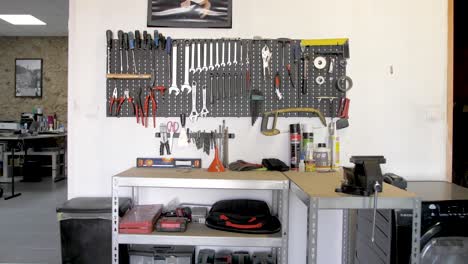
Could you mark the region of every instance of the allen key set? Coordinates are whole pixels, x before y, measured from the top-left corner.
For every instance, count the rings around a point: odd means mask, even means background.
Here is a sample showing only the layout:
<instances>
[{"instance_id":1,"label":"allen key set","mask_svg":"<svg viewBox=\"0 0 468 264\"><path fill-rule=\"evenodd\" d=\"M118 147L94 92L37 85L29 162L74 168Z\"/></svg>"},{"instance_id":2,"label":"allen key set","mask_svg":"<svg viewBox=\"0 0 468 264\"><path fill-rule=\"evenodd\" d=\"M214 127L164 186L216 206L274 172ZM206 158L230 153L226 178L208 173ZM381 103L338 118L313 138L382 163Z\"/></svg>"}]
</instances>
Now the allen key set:
<instances>
[{"instance_id":1,"label":"allen key set","mask_svg":"<svg viewBox=\"0 0 468 264\"><path fill-rule=\"evenodd\" d=\"M346 93L352 86L352 80L346 74L346 68L349 51L348 39L296 40L284 38L276 39L242 39L234 38L212 39L174 39L164 36L156 30L152 34L145 31L125 32L118 30L116 40L109 29L106 33L107 43L107 117L136 117L137 122L146 127L157 128L157 117L177 117L181 114L186 114L190 122L196 122L199 118L214 117L252 117L252 123L265 112L288 108L314 108L328 117L336 117L342 98L346 98ZM283 116L312 116L306 112L288 112ZM319 98L334 99L323 101Z\"/></svg>"}]
</instances>

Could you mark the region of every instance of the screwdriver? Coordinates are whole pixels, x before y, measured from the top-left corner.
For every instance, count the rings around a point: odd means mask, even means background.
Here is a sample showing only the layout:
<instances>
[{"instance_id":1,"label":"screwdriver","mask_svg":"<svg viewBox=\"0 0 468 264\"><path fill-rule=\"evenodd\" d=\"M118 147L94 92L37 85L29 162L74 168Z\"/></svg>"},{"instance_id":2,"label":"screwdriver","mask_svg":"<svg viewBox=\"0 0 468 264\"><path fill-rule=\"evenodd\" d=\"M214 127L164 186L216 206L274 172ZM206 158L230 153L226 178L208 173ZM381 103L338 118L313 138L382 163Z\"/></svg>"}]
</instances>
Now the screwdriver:
<instances>
[{"instance_id":1,"label":"screwdriver","mask_svg":"<svg viewBox=\"0 0 468 264\"><path fill-rule=\"evenodd\" d=\"M123 71L123 57L122 53L124 52L122 52L123 46L123 31L121 30L119 30L118 33L119 48L120 56L120 73L124 72Z\"/></svg>"},{"instance_id":2,"label":"screwdriver","mask_svg":"<svg viewBox=\"0 0 468 264\"><path fill-rule=\"evenodd\" d=\"M153 39L154 37L154 46L156 50L159 48L159 35L158 30L154 30Z\"/></svg>"},{"instance_id":3,"label":"screwdriver","mask_svg":"<svg viewBox=\"0 0 468 264\"><path fill-rule=\"evenodd\" d=\"M143 49L147 49L147 45L146 47L147 41L146 43L147 37L147 31L143 31L143 39L141 47Z\"/></svg>"},{"instance_id":4,"label":"screwdriver","mask_svg":"<svg viewBox=\"0 0 468 264\"><path fill-rule=\"evenodd\" d=\"M141 49L141 37L140 32L141 31L137 30L135 32L135 45L136 49Z\"/></svg>"},{"instance_id":5,"label":"screwdriver","mask_svg":"<svg viewBox=\"0 0 468 264\"><path fill-rule=\"evenodd\" d=\"M133 69L134 73L136 73L138 72L136 66L136 60L134 51L135 47L135 41L134 37L133 32L129 32L128 34L129 42L129 49L131 50L133 59Z\"/></svg>"},{"instance_id":6,"label":"screwdriver","mask_svg":"<svg viewBox=\"0 0 468 264\"><path fill-rule=\"evenodd\" d=\"M125 50L126 58L126 71L128 74L129 70L129 63L128 65L129 57L128 55L129 51L128 53L129 48L128 37L128 33L124 33L123 38L123 45Z\"/></svg>"},{"instance_id":7,"label":"screwdriver","mask_svg":"<svg viewBox=\"0 0 468 264\"><path fill-rule=\"evenodd\" d=\"M165 40L165 53L166 51L168 61L167 62L167 72L170 73L170 78L168 79L172 79L173 74L170 69L171 69L171 57L172 45L172 41L171 37L167 37Z\"/></svg>"},{"instance_id":8,"label":"screwdriver","mask_svg":"<svg viewBox=\"0 0 468 264\"><path fill-rule=\"evenodd\" d=\"M106 32L107 46L107 73L110 74L110 59L111 61L110 54L112 46L112 32L111 30L107 30Z\"/></svg>"},{"instance_id":9,"label":"screwdriver","mask_svg":"<svg viewBox=\"0 0 468 264\"><path fill-rule=\"evenodd\" d=\"M282 95L280 90L281 82L280 74L278 73L276 73L274 80L275 92L277 96L278 100L282 100Z\"/></svg>"}]
</instances>

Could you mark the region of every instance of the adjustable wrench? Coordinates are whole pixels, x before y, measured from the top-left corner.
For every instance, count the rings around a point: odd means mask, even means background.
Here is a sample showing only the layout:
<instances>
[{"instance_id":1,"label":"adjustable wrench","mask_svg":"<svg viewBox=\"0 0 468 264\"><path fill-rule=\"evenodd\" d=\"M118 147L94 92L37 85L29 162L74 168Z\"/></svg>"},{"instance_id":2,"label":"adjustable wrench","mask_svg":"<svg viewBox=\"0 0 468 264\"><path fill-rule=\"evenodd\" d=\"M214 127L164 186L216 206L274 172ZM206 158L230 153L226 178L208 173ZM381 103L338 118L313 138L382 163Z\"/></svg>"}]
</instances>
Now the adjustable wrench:
<instances>
[{"instance_id":1,"label":"adjustable wrench","mask_svg":"<svg viewBox=\"0 0 468 264\"><path fill-rule=\"evenodd\" d=\"M237 40L235 40L234 45L234 57L233 64L237 65L238 61L237 63Z\"/></svg>"},{"instance_id":2,"label":"adjustable wrench","mask_svg":"<svg viewBox=\"0 0 468 264\"><path fill-rule=\"evenodd\" d=\"M189 116L189 120L192 122L196 122L198 118L199 114L196 109L197 94L196 87L197 84L194 80L192 83L192 108L191 112Z\"/></svg>"},{"instance_id":3,"label":"adjustable wrench","mask_svg":"<svg viewBox=\"0 0 468 264\"><path fill-rule=\"evenodd\" d=\"M170 88L169 89L169 94L171 94L173 92L175 92L176 97L180 92L179 88L177 86L177 43L173 45L172 50L172 83Z\"/></svg>"},{"instance_id":4,"label":"adjustable wrench","mask_svg":"<svg viewBox=\"0 0 468 264\"><path fill-rule=\"evenodd\" d=\"M208 68L210 71L214 70L213 61L213 43L214 42L210 41L210 64Z\"/></svg>"},{"instance_id":5,"label":"adjustable wrench","mask_svg":"<svg viewBox=\"0 0 468 264\"><path fill-rule=\"evenodd\" d=\"M189 83L189 49L190 51L189 45L185 45L185 55L184 53L185 59L185 69L184 74L185 72L184 79L184 84L182 84L180 91L182 92L186 89L189 91L186 93L191 93L191 87Z\"/></svg>"},{"instance_id":6,"label":"adjustable wrench","mask_svg":"<svg viewBox=\"0 0 468 264\"><path fill-rule=\"evenodd\" d=\"M206 71L208 70L207 63L207 44L205 40L203 48L203 66L200 71L200 72L202 71Z\"/></svg>"},{"instance_id":7,"label":"adjustable wrench","mask_svg":"<svg viewBox=\"0 0 468 264\"><path fill-rule=\"evenodd\" d=\"M202 71L200 62L201 54L201 43L199 43L201 42L197 43L197 69L196 67L195 72L200 71L200 72Z\"/></svg>"},{"instance_id":8,"label":"adjustable wrench","mask_svg":"<svg viewBox=\"0 0 468 264\"><path fill-rule=\"evenodd\" d=\"M206 100L207 102L206 93L206 87L207 89L206 85L203 85L202 87L203 103L203 107L200 113L200 117L205 118L209 112L206 106Z\"/></svg>"},{"instance_id":9,"label":"adjustable wrench","mask_svg":"<svg viewBox=\"0 0 468 264\"><path fill-rule=\"evenodd\" d=\"M232 62L231 64L231 41L228 41L228 55L227 53L228 57L228 60L226 64L227 66L231 66Z\"/></svg>"},{"instance_id":10,"label":"adjustable wrench","mask_svg":"<svg viewBox=\"0 0 468 264\"><path fill-rule=\"evenodd\" d=\"M224 67L226 66L225 61L225 43L223 39L222 46L222 61L220 65L223 67Z\"/></svg>"},{"instance_id":11,"label":"adjustable wrench","mask_svg":"<svg viewBox=\"0 0 468 264\"><path fill-rule=\"evenodd\" d=\"M195 58L194 60L195 52L195 44L196 43L192 42L191 47L191 65L189 70L191 73L195 73Z\"/></svg>"},{"instance_id":12,"label":"adjustable wrench","mask_svg":"<svg viewBox=\"0 0 468 264\"><path fill-rule=\"evenodd\" d=\"M218 70L220 66L219 61L219 43L217 40L216 45L216 55L215 53L216 57L216 62L215 66Z\"/></svg>"}]
</instances>

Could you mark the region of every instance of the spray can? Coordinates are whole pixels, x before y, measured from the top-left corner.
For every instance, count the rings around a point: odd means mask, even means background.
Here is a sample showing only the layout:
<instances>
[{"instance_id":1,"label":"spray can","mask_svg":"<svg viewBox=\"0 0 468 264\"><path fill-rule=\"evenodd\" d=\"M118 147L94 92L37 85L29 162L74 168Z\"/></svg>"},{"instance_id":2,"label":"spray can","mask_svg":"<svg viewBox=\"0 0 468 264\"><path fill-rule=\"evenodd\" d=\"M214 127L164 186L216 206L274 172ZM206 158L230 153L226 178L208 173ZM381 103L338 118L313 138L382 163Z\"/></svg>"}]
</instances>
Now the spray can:
<instances>
[{"instance_id":1,"label":"spray can","mask_svg":"<svg viewBox=\"0 0 468 264\"><path fill-rule=\"evenodd\" d=\"M298 171L299 169L300 160L301 154L301 139L300 128L300 124L290 124L290 167L292 171Z\"/></svg>"}]
</instances>

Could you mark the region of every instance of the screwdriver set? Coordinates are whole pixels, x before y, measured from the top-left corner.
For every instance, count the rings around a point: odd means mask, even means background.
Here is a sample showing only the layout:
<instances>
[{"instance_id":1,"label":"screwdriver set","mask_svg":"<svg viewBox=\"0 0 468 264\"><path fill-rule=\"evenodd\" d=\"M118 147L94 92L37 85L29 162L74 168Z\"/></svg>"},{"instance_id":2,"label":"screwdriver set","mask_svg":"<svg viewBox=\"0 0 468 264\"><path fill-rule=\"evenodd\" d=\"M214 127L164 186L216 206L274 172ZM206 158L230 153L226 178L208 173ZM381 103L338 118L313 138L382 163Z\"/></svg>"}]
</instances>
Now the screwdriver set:
<instances>
[{"instance_id":1,"label":"screwdriver set","mask_svg":"<svg viewBox=\"0 0 468 264\"><path fill-rule=\"evenodd\" d=\"M117 31L116 40L112 31L106 31L107 43L107 117L136 117L137 122L147 127L156 127L157 117L177 117L181 114L186 114L190 122L196 122L199 118L212 117L252 117L253 122L264 112L287 108L302 107L316 108L327 117L339 117L340 102L346 97L346 93L352 86L352 79L345 75L349 50L347 39L312 40L274 39L174 39L162 35L156 30L151 34L145 31L141 35L138 30L134 32ZM283 116L314 116L306 112L290 112Z\"/></svg>"}]
</instances>

